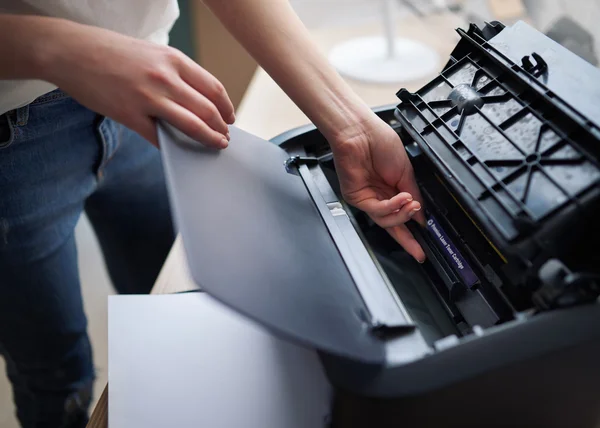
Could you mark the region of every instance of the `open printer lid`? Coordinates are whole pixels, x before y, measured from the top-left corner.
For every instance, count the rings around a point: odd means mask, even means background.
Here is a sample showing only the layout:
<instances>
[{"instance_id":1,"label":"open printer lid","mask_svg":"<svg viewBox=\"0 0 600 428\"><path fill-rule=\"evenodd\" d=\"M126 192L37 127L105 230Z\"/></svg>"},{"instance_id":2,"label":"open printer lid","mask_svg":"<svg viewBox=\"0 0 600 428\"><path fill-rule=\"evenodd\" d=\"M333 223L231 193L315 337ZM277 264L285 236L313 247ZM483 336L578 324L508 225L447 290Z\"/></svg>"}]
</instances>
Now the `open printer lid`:
<instances>
[{"instance_id":1,"label":"open printer lid","mask_svg":"<svg viewBox=\"0 0 600 428\"><path fill-rule=\"evenodd\" d=\"M161 123L159 127L159 138L175 222L184 244L192 277L201 288L225 304L259 322L274 331L303 344L337 355L367 363L380 364L384 362L384 344L374 330L373 313L365 303L365 293L360 293L355 281L357 268L349 257L340 255L340 244L332 237L337 227L328 225L318 207L325 200L317 200L307 189L308 185L300 174L289 173L284 163L291 157L282 148L234 127L230 128L231 141L227 149L220 151L207 149L167 124ZM383 316L397 327L413 327L398 308L388 308L388 313ZM378 300L388 305L394 301L389 294ZM382 279L372 273L368 286Z\"/></svg>"}]
</instances>

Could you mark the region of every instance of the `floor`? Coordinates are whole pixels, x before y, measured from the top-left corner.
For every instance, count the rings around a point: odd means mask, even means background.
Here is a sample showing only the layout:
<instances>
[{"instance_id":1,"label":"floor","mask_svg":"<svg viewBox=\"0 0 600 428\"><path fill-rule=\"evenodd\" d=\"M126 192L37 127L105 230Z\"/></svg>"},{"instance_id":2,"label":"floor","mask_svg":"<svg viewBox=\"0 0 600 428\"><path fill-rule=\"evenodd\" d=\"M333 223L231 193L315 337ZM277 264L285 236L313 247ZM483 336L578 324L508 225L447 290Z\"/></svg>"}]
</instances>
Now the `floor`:
<instances>
[{"instance_id":1,"label":"floor","mask_svg":"<svg viewBox=\"0 0 600 428\"><path fill-rule=\"evenodd\" d=\"M110 283L103 265L100 251L96 239L86 218L83 216L76 230L82 286L86 310L89 321L89 329L93 348L98 379L96 383L95 397L99 397L101 391L106 383L107 371L107 296L113 293ZM375 0L291 0L293 5L304 22L312 29L317 29L332 25L349 26L358 23L363 24L369 21L376 23L381 17L381 10ZM3 361L0 359L0 428L14 428L18 427L13 415L13 407L9 385L3 374ZM415 12L403 6L397 7L398 17L407 16ZM571 2L572 10L584 9L585 0ZM429 2L421 1L420 5L426 8L438 2L433 1Z\"/></svg>"}]
</instances>

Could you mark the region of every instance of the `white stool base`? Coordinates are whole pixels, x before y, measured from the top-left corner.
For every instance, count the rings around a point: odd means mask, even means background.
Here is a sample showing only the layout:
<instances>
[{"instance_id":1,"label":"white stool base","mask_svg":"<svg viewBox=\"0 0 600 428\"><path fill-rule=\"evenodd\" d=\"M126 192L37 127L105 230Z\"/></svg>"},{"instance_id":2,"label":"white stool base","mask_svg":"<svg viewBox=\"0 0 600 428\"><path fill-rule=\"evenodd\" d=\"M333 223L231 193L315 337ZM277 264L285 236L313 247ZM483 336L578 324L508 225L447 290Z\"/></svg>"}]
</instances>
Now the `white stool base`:
<instances>
[{"instance_id":1,"label":"white stool base","mask_svg":"<svg viewBox=\"0 0 600 428\"><path fill-rule=\"evenodd\" d=\"M395 39L392 45L394 49L392 57L388 52L388 40L383 37L363 37L350 40L334 47L329 54L329 61L342 75L352 79L368 83L387 84L413 81L427 77L438 71L439 55L432 49L426 45L412 40L400 38Z\"/></svg>"}]
</instances>

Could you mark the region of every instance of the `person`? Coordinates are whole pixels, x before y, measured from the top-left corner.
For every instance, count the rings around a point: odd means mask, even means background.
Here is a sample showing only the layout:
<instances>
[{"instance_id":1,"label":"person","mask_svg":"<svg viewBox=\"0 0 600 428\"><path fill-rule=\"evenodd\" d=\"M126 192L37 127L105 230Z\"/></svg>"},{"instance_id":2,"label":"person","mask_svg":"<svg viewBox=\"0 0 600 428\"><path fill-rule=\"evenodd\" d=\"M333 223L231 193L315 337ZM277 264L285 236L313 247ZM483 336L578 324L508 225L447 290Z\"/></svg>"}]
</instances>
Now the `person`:
<instances>
[{"instance_id":1,"label":"person","mask_svg":"<svg viewBox=\"0 0 600 428\"><path fill-rule=\"evenodd\" d=\"M20 423L25 427L82 427L86 424L94 372L79 283L74 228L80 216L85 210L97 234L113 284L119 293L148 293L174 238L157 142L155 119L165 120L199 142L215 149L226 149L229 137L228 126L235 121L234 109L223 85L193 60L168 45L168 33L180 13L176 0L108 0L100 2L79 2L75 0L0 0L0 349L6 361ZM423 223L419 193L410 164L398 135L366 106L333 69L312 42L307 31L286 0L204 0L207 6L323 133L332 147L343 194L349 203L366 212L420 262L426 256L404 224L411 218Z\"/></svg>"}]
</instances>

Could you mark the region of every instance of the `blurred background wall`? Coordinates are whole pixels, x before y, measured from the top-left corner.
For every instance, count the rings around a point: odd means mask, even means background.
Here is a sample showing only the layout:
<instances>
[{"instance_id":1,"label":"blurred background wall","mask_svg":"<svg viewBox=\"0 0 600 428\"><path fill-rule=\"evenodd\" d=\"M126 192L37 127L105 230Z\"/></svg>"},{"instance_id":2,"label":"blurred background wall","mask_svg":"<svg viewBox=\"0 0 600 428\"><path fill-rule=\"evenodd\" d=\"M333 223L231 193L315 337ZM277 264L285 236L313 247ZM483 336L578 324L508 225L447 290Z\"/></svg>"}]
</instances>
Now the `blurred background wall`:
<instances>
[{"instance_id":1,"label":"blurred background wall","mask_svg":"<svg viewBox=\"0 0 600 428\"><path fill-rule=\"evenodd\" d=\"M508 24L520 19L525 20L580 56L596 65L600 56L600 1L594 0L397 0L399 15L423 15L445 8L463 16L466 21L481 25L484 21L499 20ZM224 83L235 106L239 105L257 67L256 63L226 31L200 0L179 0L181 15L171 34L171 44L192 57ZM292 5L306 25L313 29L336 26L360 25L381 20L378 0L290 0Z\"/></svg>"},{"instance_id":2,"label":"blurred background wall","mask_svg":"<svg viewBox=\"0 0 600 428\"><path fill-rule=\"evenodd\" d=\"M170 44L193 58L222 82L225 86L235 107L239 105L246 88L256 69L256 63L242 48L205 6L199 0L179 0L181 14L171 33Z\"/></svg>"}]
</instances>

